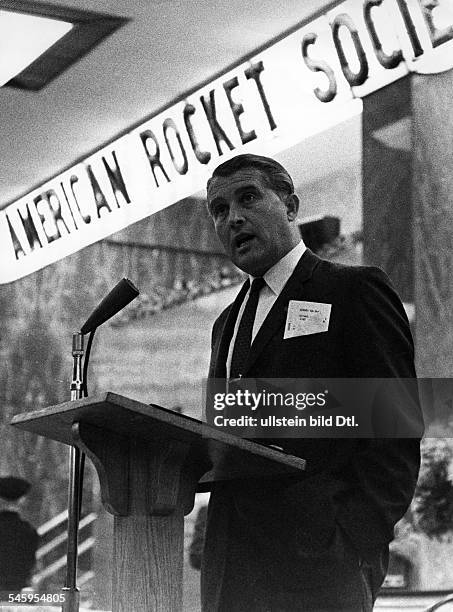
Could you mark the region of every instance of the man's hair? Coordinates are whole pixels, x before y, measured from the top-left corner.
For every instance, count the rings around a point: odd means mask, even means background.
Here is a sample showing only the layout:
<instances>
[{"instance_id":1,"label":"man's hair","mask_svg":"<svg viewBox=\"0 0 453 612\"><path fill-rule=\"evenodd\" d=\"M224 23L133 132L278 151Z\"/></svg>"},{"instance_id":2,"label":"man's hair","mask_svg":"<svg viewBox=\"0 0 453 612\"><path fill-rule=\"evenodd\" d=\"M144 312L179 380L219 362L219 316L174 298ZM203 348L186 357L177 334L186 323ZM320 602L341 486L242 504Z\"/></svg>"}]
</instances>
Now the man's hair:
<instances>
[{"instance_id":1,"label":"man's hair","mask_svg":"<svg viewBox=\"0 0 453 612\"><path fill-rule=\"evenodd\" d=\"M228 177L240 170L247 168L255 168L260 171L264 179L266 186L274 191L280 196L290 195L294 193L294 186L291 177L284 167L278 162L271 158L253 154L240 154L224 162L215 168L212 175L207 184L207 190L213 178L220 177Z\"/></svg>"}]
</instances>

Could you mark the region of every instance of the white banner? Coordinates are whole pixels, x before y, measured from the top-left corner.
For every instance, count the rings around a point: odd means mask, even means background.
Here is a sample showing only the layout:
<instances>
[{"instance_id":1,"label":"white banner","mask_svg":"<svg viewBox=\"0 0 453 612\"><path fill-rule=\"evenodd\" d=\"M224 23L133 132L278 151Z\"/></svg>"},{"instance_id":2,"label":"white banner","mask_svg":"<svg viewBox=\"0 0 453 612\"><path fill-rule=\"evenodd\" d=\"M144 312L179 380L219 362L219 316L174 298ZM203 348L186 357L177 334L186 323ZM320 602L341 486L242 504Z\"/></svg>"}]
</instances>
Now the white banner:
<instances>
[{"instance_id":1,"label":"white banner","mask_svg":"<svg viewBox=\"0 0 453 612\"><path fill-rule=\"evenodd\" d=\"M448 0L347 0L223 75L100 150L0 211L1 284L14 281L85 247L202 189L215 166L224 159L245 151L272 155L360 112L362 107L360 98L412 72L428 73L450 69L453 64L453 1Z\"/></svg>"}]
</instances>

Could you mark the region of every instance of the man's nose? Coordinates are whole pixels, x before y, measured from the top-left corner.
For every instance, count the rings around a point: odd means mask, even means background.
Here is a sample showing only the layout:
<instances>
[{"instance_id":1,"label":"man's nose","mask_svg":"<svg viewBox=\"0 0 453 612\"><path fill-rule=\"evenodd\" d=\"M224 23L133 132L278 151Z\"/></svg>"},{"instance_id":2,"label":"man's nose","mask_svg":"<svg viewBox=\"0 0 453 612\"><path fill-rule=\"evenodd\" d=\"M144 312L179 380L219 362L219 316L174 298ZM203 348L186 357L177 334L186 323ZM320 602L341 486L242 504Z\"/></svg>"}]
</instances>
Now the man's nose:
<instances>
[{"instance_id":1,"label":"man's nose","mask_svg":"<svg viewBox=\"0 0 453 612\"><path fill-rule=\"evenodd\" d=\"M229 223L231 227L233 227L242 224L244 221L244 216L243 211L241 207L233 204L234 205L230 205L229 214Z\"/></svg>"}]
</instances>

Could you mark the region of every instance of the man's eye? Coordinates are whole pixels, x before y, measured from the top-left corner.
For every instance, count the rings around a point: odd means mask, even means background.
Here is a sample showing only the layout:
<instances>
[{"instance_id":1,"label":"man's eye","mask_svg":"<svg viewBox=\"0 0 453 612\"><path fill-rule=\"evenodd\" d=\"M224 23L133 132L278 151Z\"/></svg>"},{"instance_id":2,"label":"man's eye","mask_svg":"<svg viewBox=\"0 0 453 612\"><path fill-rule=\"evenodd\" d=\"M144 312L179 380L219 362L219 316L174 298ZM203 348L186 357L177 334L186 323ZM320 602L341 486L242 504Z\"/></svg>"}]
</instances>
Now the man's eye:
<instances>
[{"instance_id":1,"label":"man's eye","mask_svg":"<svg viewBox=\"0 0 453 612\"><path fill-rule=\"evenodd\" d=\"M215 206L214 206L212 210L212 213L215 218L222 217L224 217L227 213L227 206L223 204L219 204Z\"/></svg>"},{"instance_id":2,"label":"man's eye","mask_svg":"<svg viewBox=\"0 0 453 612\"><path fill-rule=\"evenodd\" d=\"M252 192L247 192L243 194L241 200L245 203L251 203L255 201L256 199L256 194Z\"/></svg>"}]
</instances>

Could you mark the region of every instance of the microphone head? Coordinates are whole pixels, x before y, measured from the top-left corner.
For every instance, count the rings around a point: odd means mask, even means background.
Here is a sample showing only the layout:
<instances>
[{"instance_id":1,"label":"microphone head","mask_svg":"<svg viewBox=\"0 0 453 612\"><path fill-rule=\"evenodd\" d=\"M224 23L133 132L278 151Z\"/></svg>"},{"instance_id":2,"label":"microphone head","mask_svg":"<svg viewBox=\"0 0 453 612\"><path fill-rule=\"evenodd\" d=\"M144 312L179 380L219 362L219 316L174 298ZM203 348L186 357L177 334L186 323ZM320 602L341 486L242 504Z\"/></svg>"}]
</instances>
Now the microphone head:
<instances>
[{"instance_id":1,"label":"microphone head","mask_svg":"<svg viewBox=\"0 0 453 612\"><path fill-rule=\"evenodd\" d=\"M92 331L116 314L139 295L139 291L130 280L123 278L109 293L101 302L92 313L84 324L81 329L81 334L86 334Z\"/></svg>"}]
</instances>

